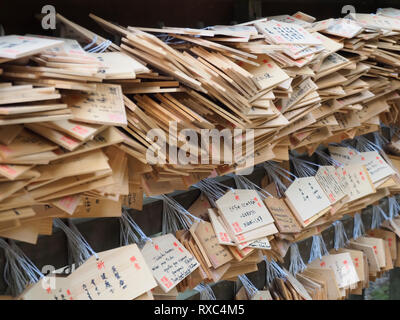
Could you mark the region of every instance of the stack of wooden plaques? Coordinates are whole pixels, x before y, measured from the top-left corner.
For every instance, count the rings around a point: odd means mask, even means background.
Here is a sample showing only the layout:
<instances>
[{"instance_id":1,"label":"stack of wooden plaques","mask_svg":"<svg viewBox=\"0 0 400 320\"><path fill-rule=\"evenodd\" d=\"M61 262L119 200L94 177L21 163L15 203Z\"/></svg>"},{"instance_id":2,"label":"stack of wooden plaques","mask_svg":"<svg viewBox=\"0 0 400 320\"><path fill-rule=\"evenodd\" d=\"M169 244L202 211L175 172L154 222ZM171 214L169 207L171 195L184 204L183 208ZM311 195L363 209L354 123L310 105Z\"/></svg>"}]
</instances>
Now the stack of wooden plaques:
<instances>
[{"instance_id":1,"label":"stack of wooden plaques","mask_svg":"<svg viewBox=\"0 0 400 320\"><path fill-rule=\"evenodd\" d=\"M311 23L309 18L298 14L299 18L288 16L273 17L236 26L216 26L206 30L175 28L153 29L149 28L119 27L92 15L95 20L107 28L123 36L121 49L181 82L186 92L178 94L168 94L168 101L159 94L156 99L134 96L138 106L147 113L151 104L166 117L158 119L157 128L164 130L167 122L172 120L189 122L187 116L183 118L181 110L176 114L176 106L171 106L170 97L174 97L173 103L180 109L189 107L216 127L254 129L255 164L270 160L287 160L289 148L312 153L322 142L336 142L377 130L380 122L392 123L397 121L397 108L396 104L398 84L395 72L389 70L382 76L375 71L383 67L370 67L385 61L377 59L372 49L360 50L361 40L368 35L371 42L382 38L381 33L372 33L350 19L332 19ZM217 171L221 174L231 172L239 163L232 165L219 165ZM150 33L165 34L178 40L166 43ZM356 51L348 49L350 38L358 44ZM396 34L382 39L396 41ZM188 96L196 97L196 107ZM195 91L206 93L208 98ZM198 122L192 123L199 130Z\"/></svg>"},{"instance_id":2,"label":"stack of wooden plaques","mask_svg":"<svg viewBox=\"0 0 400 320\"><path fill-rule=\"evenodd\" d=\"M125 140L116 127L127 125L123 93L119 84L101 83L104 79L134 79L136 75L148 71L141 63L123 54L110 52L94 54L86 53L75 40L31 36L25 37L11 37L7 36L1 49L4 56L13 48L19 48L20 54L15 54L15 58L28 57L31 62L26 66L11 58L4 66L3 78L7 82L1 82L0 93L0 150L0 190L1 232L3 237L35 243L39 234L52 234L52 217L85 217L120 216L122 197L129 195L128 155L117 146ZM118 58L125 59L126 67L121 71Z\"/></svg>"},{"instance_id":3,"label":"stack of wooden plaques","mask_svg":"<svg viewBox=\"0 0 400 320\"><path fill-rule=\"evenodd\" d=\"M263 255L279 260L285 256L290 243L318 234L345 215L353 215L370 205L376 206L385 198L390 212L400 210L395 198L400 190L400 161L398 156L384 153L377 132L382 124L393 129L399 124L400 21L396 9L383 9L376 14L352 14L345 18L319 21L303 13L270 17L232 26L215 25L206 29L121 27L91 14L93 19L108 31L121 37L120 47L58 14L58 20L75 39L34 36L0 36L0 237L35 243L39 234L51 235L53 217L120 217L122 204L138 210L142 209L143 195L152 196L186 189L205 178L228 174L263 163L268 173L260 187L245 183L217 197L203 207L193 205L189 210L204 220L176 233L161 236L155 241L190 258L181 279L167 277L161 272L152 272L165 294L176 287L180 292L204 282L235 279L239 275L256 270ZM343 297L367 283L367 277L336 278L338 291L329 291L316 264L298 279L312 298ZM213 130L230 130L234 140L223 146L232 151L245 150L250 154L232 153L231 161L221 162L222 145L203 141L202 131ZM158 264L159 250L148 243L142 251L147 264L152 268ZM329 266L350 259L351 251L330 256L322 261ZM290 289L277 280L271 298L290 297ZM374 278L391 265L381 255L379 268L370 273ZM355 239L350 245L366 250L370 240ZM165 148L150 134L156 130L165 136ZM184 162L172 154L186 154L188 148L196 153ZM400 236L397 221L393 219L385 226ZM197 138L192 140L180 132L190 128ZM399 141L394 137L391 147L395 151ZM250 132L254 134L254 144L249 148ZM150 153L165 161L151 161Z\"/></svg>"}]
</instances>

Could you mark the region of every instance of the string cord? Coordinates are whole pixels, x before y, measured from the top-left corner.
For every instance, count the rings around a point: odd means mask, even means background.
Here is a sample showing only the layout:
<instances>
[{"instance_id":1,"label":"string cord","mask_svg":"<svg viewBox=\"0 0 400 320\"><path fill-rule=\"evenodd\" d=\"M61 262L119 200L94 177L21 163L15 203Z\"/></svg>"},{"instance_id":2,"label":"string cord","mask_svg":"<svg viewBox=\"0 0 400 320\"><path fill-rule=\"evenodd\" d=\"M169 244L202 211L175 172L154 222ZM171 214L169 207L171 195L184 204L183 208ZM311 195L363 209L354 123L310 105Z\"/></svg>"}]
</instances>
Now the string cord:
<instances>
[{"instance_id":1,"label":"string cord","mask_svg":"<svg viewBox=\"0 0 400 320\"><path fill-rule=\"evenodd\" d=\"M120 228L120 240L121 246L125 246L134 243L138 244L141 248L148 241L152 241L152 239L148 237L134 220L129 213L128 209L123 205L121 217L119 218L121 230Z\"/></svg>"},{"instance_id":2,"label":"string cord","mask_svg":"<svg viewBox=\"0 0 400 320\"><path fill-rule=\"evenodd\" d=\"M76 227L71 221L69 221L70 227L67 226L62 220L58 218L53 218L53 225L63 231L67 237L69 246L68 247L69 251L74 259L74 263L78 265L78 266L82 264L89 258L94 255L98 260L98 255L91 247Z\"/></svg>"},{"instance_id":3,"label":"string cord","mask_svg":"<svg viewBox=\"0 0 400 320\"><path fill-rule=\"evenodd\" d=\"M333 222L334 230L334 248L336 251L340 249L339 248L344 248L349 241L349 240L345 231L343 224L340 220Z\"/></svg>"},{"instance_id":4,"label":"string cord","mask_svg":"<svg viewBox=\"0 0 400 320\"><path fill-rule=\"evenodd\" d=\"M233 175L237 188L239 189L256 190L256 191L262 199L264 199L268 197L271 197L271 194L254 183L247 178L243 176Z\"/></svg>"},{"instance_id":5,"label":"string cord","mask_svg":"<svg viewBox=\"0 0 400 320\"><path fill-rule=\"evenodd\" d=\"M279 265L275 260L271 259L271 261L269 261L267 257L263 255L263 260L265 261L266 267L266 288L270 288L275 278L286 280L287 278L287 273Z\"/></svg>"},{"instance_id":6,"label":"string cord","mask_svg":"<svg viewBox=\"0 0 400 320\"><path fill-rule=\"evenodd\" d=\"M318 258L321 260L323 256L330 254L328 252L324 241L322 235L313 235L312 239L312 243L309 260L308 263L310 263Z\"/></svg>"},{"instance_id":7,"label":"string cord","mask_svg":"<svg viewBox=\"0 0 400 320\"><path fill-rule=\"evenodd\" d=\"M320 157L322 161L329 165L332 165L336 167L343 167L344 165L343 163L339 162L340 161L334 159L330 156L324 152L320 151L321 150L316 150L315 153Z\"/></svg>"},{"instance_id":8,"label":"string cord","mask_svg":"<svg viewBox=\"0 0 400 320\"><path fill-rule=\"evenodd\" d=\"M353 239L356 239L361 236L365 234L365 228L363 223L362 218L360 213L356 213L354 216L354 220L353 235Z\"/></svg>"},{"instance_id":9,"label":"string cord","mask_svg":"<svg viewBox=\"0 0 400 320\"><path fill-rule=\"evenodd\" d=\"M315 176L317 169L316 169L312 167L317 167L317 168L321 167L321 165L305 160L295 157L291 157L290 159L293 165L293 166L299 177L304 177Z\"/></svg>"},{"instance_id":10,"label":"string cord","mask_svg":"<svg viewBox=\"0 0 400 320\"><path fill-rule=\"evenodd\" d=\"M163 200L163 213L162 232L163 234L174 233L179 230L184 229L188 230L194 222L199 222L203 221L203 220L193 215L175 200L171 198L166 195L161 195L161 199Z\"/></svg>"},{"instance_id":11,"label":"string cord","mask_svg":"<svg viewBox=\"0 0 400 320\"><path fill-rule=\"evenodd\" d=\"M302 273L307 267L302 258L299 251L298 244L296 243L292 243L290 247L290 261L289 272L294 275L298 273Z\"/></svg>"},{"instance_id":12,"label":"string cord","mask_svg":"<svg viewBox=\"0 0 400 320\"><path fill-rule=\"evenodd\" d=\"M275 184L276 189L279 196L283 196L287 188L287 186L283 183L282 178L286 180L291 183L298 177L289 171L283 168L276 164L272 161L268 161L263 163L264 168L269 181Z\"/></svg>"},{"instance_id":13,"label":"string cord","mask_svg":"<svg viewBox=\"0 0 400 320\"><path fill-rule=\"evenodd\" d=\"M215 294L214 293L212 289L208 284L201 283L195 287L194 290L200 293L200 300L216 300Z\"/></svg>"},{"instance_id":14,"label":"string cord","mask_svg":"<svg viewBox=\"0 0 400 320\"><path fill-rule=\"evenodd\" d=\"M3 276L6 283L10 291L12 296L18 296L29 284L33 284L37 282L44 277L44 275L25 254L16 244L14 241L10 240L10 245L5 240L0 238L0 248L4 249L5 262Z\"/></svg>"},{"instance_id":15,"label":"string cord","mask_svg":"<svg viewBox=\"0 0 400 320\"><path fill-rule=\"evenodd\" d=\"M378 229L383 222L384 220L388 220L389 218L380 206L373 206L372 209L372 214L371 229Z\"/></svg>"},{"instance_id":16,"label":"string cord","mask_svg":"<svg viewBox=\"0 0 400 320\"><path fill-rule=\"evenodd\" d=\"M391 220L399 215L400 207L399 203L397 201L396 197L394 196L388 198L389 217L390 221Z\"/></svg>"},{"instance_id":17,"label":"string cord","mask_svg":"<svg viewBox=\"0 0 400 320\"><path fill-rule=\"evenodd\" d=\"M201 190L203 194L205 194L208 199L213 207L216 207L216 201L224 195L231 188L220 183L215 180L210 178L207 178L200 181L196 184L193 186Z\"/></svg>"},{"instance_id":18,"label":"string cord","mask_svg":"<svg viewBox=\"0 0 400 320\"><path fill-rule=\"evenodd\" d=\"M362 152L374 151L379 152L382 150L382 139L375 138L377 143L375 143L369 140L363 136L360 136L355 138L356 144L356 149Z\"/></svg>"},{"instance_id":19,"label":"string cord","mask_svg":"<svg viewBox=\"0 0 400 320\"><path fill-rule=\"evenodd\" d=\"M254 285L248 278L246 275L242 274L243 275L239 275L238 277L246 291L246 292L250 299L256 295L259 291Z\"/></svg>"}]
</instances>

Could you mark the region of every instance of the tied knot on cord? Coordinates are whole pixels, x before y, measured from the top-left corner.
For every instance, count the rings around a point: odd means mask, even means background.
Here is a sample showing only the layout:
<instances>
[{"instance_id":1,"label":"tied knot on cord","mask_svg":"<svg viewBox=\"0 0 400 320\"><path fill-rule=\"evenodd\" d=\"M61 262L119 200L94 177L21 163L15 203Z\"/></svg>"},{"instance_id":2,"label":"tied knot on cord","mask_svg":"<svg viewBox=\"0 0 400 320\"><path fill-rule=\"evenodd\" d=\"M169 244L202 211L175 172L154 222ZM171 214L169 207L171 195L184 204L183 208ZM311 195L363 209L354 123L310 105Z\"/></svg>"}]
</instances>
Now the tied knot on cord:
<instances>
[{"instance_id":1,"label":"tied knot on cord","mask_svg":"<svg viewBox=\"0 0 400 320\"><path fill-rule=\"evenodd\" d=\"M262 199L264 199L268 197L271 197L271 194L254 183L247 178L243 176L239 175L233 175L234 180L237 188L238 189L255 190Z\"/></svg>"},{"instance_id":2,"label":"tied knot on cord","mask_svg":"<svg viewBox=\"0 0 400 320\"><path fill-rule=\"evenodd\" d=\"M256 295L259 291L254 285L248 278L246 275L242 274L243 275L239 275L238 278L241 282L247 294L250 299Z\"/></svg>"},{"instance_id":3,"label":"tied knot on cord","mask_svg":"<svg viewBox=\"0 0 400 320\"><path fill-rule=\"evenodd\" d=\"M380 206L377 205L372 207L372 214L371 229L378 229L383 222L384 221L389 219L389 218Z\"/></svg>"},{"instance_id":4,"label":"tied knot on cord","mask_svg":"<svg viewBox=\"0 0 400 320\"><path fill-rule=\"evenodd\" d=\"M45 276L42 273L24 253L15 243L15 242L11 240L9 245L5 240L0 238L0 246L4 251L5 260L4 271L3 276L5 281L12 296L16 297L22 293L28 285L36 283Z\"/></svg>"},{"instance_id":5,"label":"tied knot on cord","mask_svg":"<svg viewBox=\"0 0 400 320\"><path fill-rule=\"evenodd\" d=\"M62 230L65 234L67 238L68 244L68 252L69 258L73 264L74 262L78 266L82 264L93 255L97 258L99 258L95 252L87 242L74 224L69 219L69 228L62 220L58 218L53 218L53 225L58 228Z\"/></svg>"},{"instance_id":6,"label":"tied knot on cord","mask_svg":"<svg viewBox=\"0 0 400 320\"><path fill-rule=\"evenodd\" d=\"M362 218L360 213L356 213L354 216L354 220L353 235L353 239L356 239L365 234L365 228L363 223Z\"/></svg>"},{"instance_id":7,"label":"tied knot on cord","mask_svg":"<svg viewBox=\"0 0 400 320\"><path fill-rule=\"evenodd\" d=\"M120 224L120 242L121 246L125 246L134 243L136 243L141 249L147 241L152 241L143 231L133 219L129 213L127 208L123 206L121 217L119 218Z\"/></svg>"},{"instance_id":8,"label":"tied knot on cord","mask_svg":"<svg viewBox=\"0 0 400 320\"><path fill-rule=\"evenodd\" d=\"M193 215L175 200L171 198L166 195L161 195L161 199L163 200L163 213L162 232L163 234L174 233L178 231L183 229L188 230L194 222L199 222L203 221L203 220Z\"/></svg>"},{"instance_id":9,"label":"tied knot on cord","mask_svg":"<svg viewBox=\"0 0 400 320\"><path fill-rule=\"evenodd\" d=\"M266 267L266 288L270 288L275 278L286 280L287 276L287 274L279 265L275 260L271 259L271 261L269 261L267 257L263 255L263 260L265 261Z\"/></svg>"},{"instance_id":10,"label":"tied knot on cord","mask_svg":"<svg viewBox=\"0 0 400 320\"><path fill-rule=\"evenodd\" d=\"M215 294L214 293L211 287L207 284L200 283L200 284L195 287L194 288L195 291L199 292L200 296L200 300L216 300Z\"/></svg>"},{"instance_id":11,"label":"tied knot on cord","mask_svg":"<svg viewBox=\"0 0 400 320\"><path fill-rule=\"evenodd\" d=\"M286 180L291 183L298 177L296 176L289 171L281 167L275 162L271 161L263 162L263 166L266 172L267 177L270 182L274 183L275 186L278 194L280 197L283 196L287 188L287 186L283 183L282 178Z\"/></svg>"},{"instance_id":12,"label":"tied knot on cord","mask_svg":"<svg viewBox=\"0 0 400 320\"><path fill-rule=\"evenodd\" d=\"M318 258L321 260L323 256L330 254L328 252L324 241L322 235L313 235L312 238L312 243L309 260L308 263L310 263Z\"/></svg>"},{"instance_id":13,"label":"tied knot on cord","mask_svg":"<svg viewBox=\"0 0 400 320\"><path fill-rule=\"evenodd\" d=\"M334 248L336 251L346 246L349 241L349 240L345 231L343 224L340 220L333 222L334 230Z\"/></svg>"},{"instance_id":14,"label":"tied knot on cord","mask_svg":"<svg viewBox=\"0 0 400 320\"><path fill-rule=\"evenodd\" d=\"M295 276L296 274L301 273L302 273L307 267L302 258L299 251L298 244L296 243L292 243L290 247L290 261L289 272Z\"/></svg>"}]
</instances>

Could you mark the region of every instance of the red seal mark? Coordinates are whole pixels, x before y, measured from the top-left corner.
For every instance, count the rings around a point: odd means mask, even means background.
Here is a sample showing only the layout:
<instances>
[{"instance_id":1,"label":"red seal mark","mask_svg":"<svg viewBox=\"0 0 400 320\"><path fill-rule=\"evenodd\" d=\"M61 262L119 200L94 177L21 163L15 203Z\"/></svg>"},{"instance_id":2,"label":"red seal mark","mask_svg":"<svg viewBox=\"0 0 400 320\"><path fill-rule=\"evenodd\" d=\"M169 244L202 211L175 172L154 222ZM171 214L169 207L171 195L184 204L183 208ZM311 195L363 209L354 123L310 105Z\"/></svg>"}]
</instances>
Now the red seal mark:
<instances>
[{"instance_id":1,"label":"red seal mark","mask_svg":"<svg viewBox=\"0 0 400 320\"><path fill-rule=\"evenodd\" d=\"M164 275L161 279L161 282L169 289L171 286L172 288L172 282L165 276Z\"/></svg>"},{"instance_id":2,"label":"red seal mark","mask_svg":"<svg viewBox=\"0 0 400 320\"><path fill-rule=\"evenodd\" d=\"M237 232L241 232L242 230L239 225L238 222L234 222L232 225L236 233Z\"/></svg>"},{"instance_id":3,"label":"red seal mark","mask_svg":"<svg viewBox=\"0 0 400 320\"><path fill-rule=\"evenodd\" d=\"M82 126L77 125L71 129L73 130L71 131L77 132L79 134L83 135L87 133L89 131L85 128L80 127Z\"/></svg>"},{"instance_id":4,"label":"red seal mark","mask_svg":"<svg viewBox=\"0 0 400 320\"><path fill-rule=\"evenodd\" d=\"M220 231L220 236L221 240L225 242L229 242L228 236L227 233L221 232Z\"/></svg>"},{"instance_id":5,"label":"red seal mark","mask_svg":"<svg viewBox=\"0 0 400 320\"><path fill-rule=\"evenodd\" d=\"M17 171L11 167L7 165L0 165L0 169L3 169L10 174L13 175L17 173Z\"/></svg>"},{"instance_id":6,"label":"red seal mark","mask_svg":"<svg viewBox=\"0 0 400 320\"><path fill-rule=\"evenodd\" d=\"M75 143L75 141L70 138L66 136L62 136L60 140L61 140L70 145L76 144Z\"/></svg>"},{"instance_id":7,"label":"red seal mark","mask_svg":"<svg viewBox=\"0 0 400 320\"><path fill-rule=\"evenodd\" d=\"M105 265L103 261L99 261L98 263L97 261L97 267L100 271L102 268L105 268Z\"/></svg>"}]
</instances>

